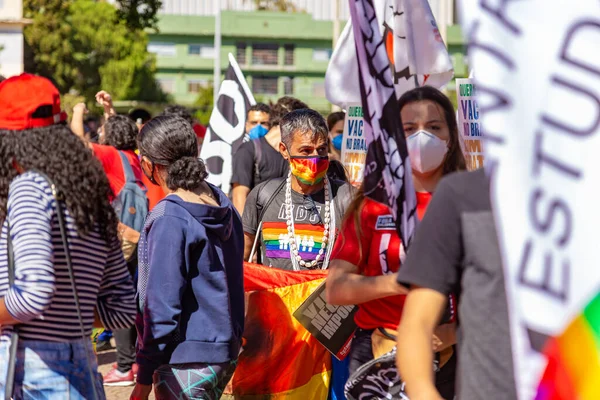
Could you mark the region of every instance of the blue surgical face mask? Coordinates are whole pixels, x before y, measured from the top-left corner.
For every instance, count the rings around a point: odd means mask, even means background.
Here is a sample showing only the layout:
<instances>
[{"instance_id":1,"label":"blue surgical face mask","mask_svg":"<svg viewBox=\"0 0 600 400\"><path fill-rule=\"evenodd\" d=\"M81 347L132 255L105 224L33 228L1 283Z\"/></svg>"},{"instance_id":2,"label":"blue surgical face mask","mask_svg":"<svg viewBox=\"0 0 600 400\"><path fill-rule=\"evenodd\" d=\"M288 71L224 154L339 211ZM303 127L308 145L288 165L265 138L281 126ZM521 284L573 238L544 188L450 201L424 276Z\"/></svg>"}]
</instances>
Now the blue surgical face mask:
<instances>
[{"instance_id":1,"label":"blue surgical face mask","mask_svg":"<svg viewBox=\"0 0 600 400\"><path fill-rule=\"evenodd\" d=\"M264 127L260 124L258 124L248 132L249 137L251 140L258 139L264 136L268 133L268 129Z\"/></svg>"},{"instance_id":2,"label":"blue surgical face mask","mask_svg":"<svg viewBox=\"0 0 600 400\"><path fill-rule=\"evenodd\" d=\"M341 151L342 147L343 135L341 134L336 136L332 139L332 143L335 149L339 151Z\"/></svg>"}]
</instances>

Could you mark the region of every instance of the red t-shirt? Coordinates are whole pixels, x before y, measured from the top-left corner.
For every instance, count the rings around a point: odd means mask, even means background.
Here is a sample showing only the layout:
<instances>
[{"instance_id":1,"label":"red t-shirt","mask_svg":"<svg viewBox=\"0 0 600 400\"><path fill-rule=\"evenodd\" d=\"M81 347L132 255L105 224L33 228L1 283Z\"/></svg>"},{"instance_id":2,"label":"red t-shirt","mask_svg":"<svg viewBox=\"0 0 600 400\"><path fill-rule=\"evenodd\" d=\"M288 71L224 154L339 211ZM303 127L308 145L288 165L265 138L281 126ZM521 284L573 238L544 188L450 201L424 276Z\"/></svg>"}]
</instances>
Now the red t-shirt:
<instances>
[{"instance_id":1,"label":"red t-shirt","mask_svg":"<svg viewBox=\"0 0 600 400\"><path fill-rule=\"evenodd\" d=\"M118 150L112 146L96 144L95 143L91 146L95 155L100 161L107 177L111 188L114 194L117 195L121 190L125 184L125 176L122 161ZM143 175L140 162L135 152L131 150L123 151L126 156L132 168L133 172L137 179L141 181Z\"/></svg>"},{"instance_id":2,"label":"red t-shirt","mask_svg":"<svg viewBox=\"0 0 600 400\"><path fill-rule=\"evenodd\" d=\"M366 276L377 276L397 272L400 266L404 251L400 238L397 232L393 217L388 207L365 197L360 213L360 233L356 228L354 215L348 217L343 224L342 229L335 243L332 258L346 261L358 266L359 274ZM355 315L355 322L361 329L375 329L380 327L395 330L400 320L405 299L404 295L388 297L367 302L359 305L359 309ZM423 193L417 192L417 213L420 220L423 216L431 198L431 193Z\"/></svg>"},{"instance_id":3,"label":"red t-shirt","mask_svg":"<svg viewBox=\"0 0 600 400\"><path fill-rule=\"evenodd\" d=\"M155 205L166 196L161 187L152 183L146 176L146 175L142 173L142 181L147 188L147 192L146 194L148 199L149 205L149 210L152 210Z\"/></svg>"}]
</instances>

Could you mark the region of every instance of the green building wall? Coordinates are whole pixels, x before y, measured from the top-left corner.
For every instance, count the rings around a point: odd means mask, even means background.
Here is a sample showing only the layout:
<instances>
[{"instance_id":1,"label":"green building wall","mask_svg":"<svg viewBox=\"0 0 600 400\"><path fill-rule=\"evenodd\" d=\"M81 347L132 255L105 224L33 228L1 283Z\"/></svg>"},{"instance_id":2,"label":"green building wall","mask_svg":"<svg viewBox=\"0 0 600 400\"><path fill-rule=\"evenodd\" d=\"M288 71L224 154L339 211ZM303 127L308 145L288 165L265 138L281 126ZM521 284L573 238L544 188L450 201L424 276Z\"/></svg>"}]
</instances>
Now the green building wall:
<instances>
[{"instance_id":1,"label":"green building wall","mask_svg":"<svg viewBox=\"0 0 600 400\"><path fill-rule=\"evenodd\" d=\"M228 53L236 54L236 44L246 43L245 55L246 63L239 63L251 88L254 75L284 77L293 77L293 95L323 113L330 112L331 106L324 95L324 79L328 61L313 61L313 53L315 49L332 51L333 25L331 21L315 21L310 15L303 13L280 13L263 11L251 12L241 12L223 11L221 17L221 27L222 43L220 54L222 74L228 66ZM174 55L170 56L157 55L157 80L170 83L171 93L175 102L191 106L199 95L188 90L188 81L212 82L214 59L188 54L189 44L213 46L214 36L214 18L203 16L161 15L159 22L159 33L150 33L150 43L168 43L174 45ZM455 63L457 77L467 76L462 37L459 26L453 26L448 28L448 47ZM252 60L252 46L261 43L270 43L279 45L277 56L278 65L253 65ZM272 95L254 94L258 101L275 100L284 95L284 86L283 79L278 79L277 93ZM294 65L284 65L285 45L294 45ZM341 22L340 30L346 23Z\"/></svg>"}]
</instances>

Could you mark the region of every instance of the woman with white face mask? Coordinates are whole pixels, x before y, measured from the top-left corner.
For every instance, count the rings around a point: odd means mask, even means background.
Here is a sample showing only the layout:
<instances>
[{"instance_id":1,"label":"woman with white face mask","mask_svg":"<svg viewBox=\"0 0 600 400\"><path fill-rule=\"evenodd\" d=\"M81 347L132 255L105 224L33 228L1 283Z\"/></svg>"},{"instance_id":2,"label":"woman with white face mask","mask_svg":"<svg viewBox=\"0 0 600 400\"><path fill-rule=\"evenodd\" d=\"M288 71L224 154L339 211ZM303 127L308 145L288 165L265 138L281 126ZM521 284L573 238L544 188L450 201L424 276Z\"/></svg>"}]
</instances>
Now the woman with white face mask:
<instances>
[{"instance_id":1,"label":"woman with white face mask","mask_svg":"<svg viewBox=\"0 0 600 400\"><path fill-rule=\"evenodd\" d=\"M358 327L351 345L350 358L350 374L363 364L391 350L395 345L394 334L401 318L404 301L407 290L396 282L396 277L404 256L404 249L388 207L365 197L361 190L347 212L332 255L327 282L327 299L330 304L343 305L357 304L359 308L354 317ZM430 87L420 87L407 92L399 99L400 116L407 141L417 199L417 216L422 219L437 184L444 174L466 169L465 159L459 143L458 130L454 109L449 99L437 89ZM432 350L436 352L439 370L436 376L438 389L444 398L452 399L454 395L454 374L456 362L452 347L455 341L452 309L444 321L449 322L440 326L432 340Z\"/></svg>"}]
</instances>

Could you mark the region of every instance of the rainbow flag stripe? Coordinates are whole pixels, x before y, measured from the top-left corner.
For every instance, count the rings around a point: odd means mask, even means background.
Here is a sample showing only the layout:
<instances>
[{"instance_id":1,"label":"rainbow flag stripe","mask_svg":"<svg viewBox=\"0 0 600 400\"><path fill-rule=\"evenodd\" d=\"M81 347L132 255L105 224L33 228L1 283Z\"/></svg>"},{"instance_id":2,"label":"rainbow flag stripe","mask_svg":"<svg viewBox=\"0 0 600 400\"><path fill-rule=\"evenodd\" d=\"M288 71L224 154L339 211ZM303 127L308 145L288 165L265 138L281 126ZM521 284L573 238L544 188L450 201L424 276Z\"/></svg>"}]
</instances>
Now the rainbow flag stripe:
<instances>
[{"instance_id":1,"label":"rainbow flag stripe","mask_svg":"<svg viewBox=\"0 0 600 400\"><path fill-rule=\"evenodd\" d=\"M310 185L320 182L325 176L329 166L329 162L315 162L315 158L309 158L307 159L292 159L290 165L291 172L295 176L303 183Z\"/></svg>"},{"instance_id":2,"label":"rainbow flag stripe","mask_svg":"<svg viewBox=\"0 0 600 400\"><path fill-rule=\"evenodd\" d=\"M582 314L578 315L561 335L550 339L544 352L549 361L538 388L536 400L593 400L600 399L600 292L585 308Z\"/></svg>"},{"instance_id":3,"label":"rainbow flag stripe","mask_svg":"<svg viewBox=\"0 0 600 400\"><path fill-rule=\"evenodd\" d=\"M266 251L267 258L280 258L289 259L290 255L289 240L287 226L286 222L264 222L262 233ZM303 260L314 260L322 247L323 225L301 224L295 224L295 232L299 253Z\"/></svg>"}]
</instances>

